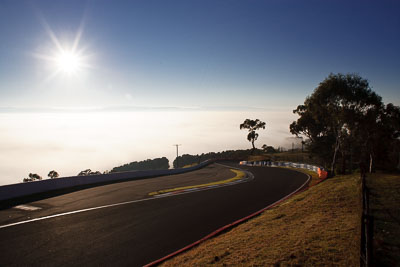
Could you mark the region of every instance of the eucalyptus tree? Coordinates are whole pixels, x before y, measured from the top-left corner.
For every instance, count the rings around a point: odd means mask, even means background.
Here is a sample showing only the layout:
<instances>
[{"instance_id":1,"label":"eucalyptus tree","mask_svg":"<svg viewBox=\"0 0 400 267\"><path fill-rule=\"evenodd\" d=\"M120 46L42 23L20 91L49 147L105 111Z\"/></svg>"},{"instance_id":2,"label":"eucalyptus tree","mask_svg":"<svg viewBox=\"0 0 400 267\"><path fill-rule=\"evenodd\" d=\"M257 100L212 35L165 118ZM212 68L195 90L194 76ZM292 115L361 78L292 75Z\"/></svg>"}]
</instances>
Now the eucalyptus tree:
<instances>
[{"instance_id":1,"label":"eucalyptus tree","mask_svg":"<svg viewBox=\"0 0 400 267\"><path fill-rule=\"evenodd\" d=\"M377 110L374 110L367 113L364 117L360 118L360 122L355 130L359 143L363 144L365 145L361 147L365 155L364 160L369 162L368 167L370 173L374 168L375 162L379 162L384 168L392 168L396 165L400 143L400 107L394 105L390 103Z\"/></svg>"},{"instance_id":2,"label":"eucalyptus tree","mask_svg":"<svg viewBox=\"0 0 400 267\"><path fill-rule=\"evenodd\" d=\"M365 117L371 116L371 121L376 121L376 116L383 107L382 98L371 90L368 81L355 74L348 74L344 75L340 74L331 74L323 81L319 85L314 91L312 95L306 98L303 105L299 105L293 112L301 117L298 120L293 122L290 126L291 133L297 136L304 135L309 138L310 151L316 153L326 159L331 156L331 161L330 168L334 174L339 150L342 154L342 158L346 158L347 151L345 146L346 142L356 140L355 132L362 130L366 131ZM365 149L373 143L367 142L362 145Z\"/></svg>"},{"instance_id":3,"label":"eucalyptus tree","mask_svg":"<svg viewBox=\"0 0 400 267\"><path fill-rule=\"evenodd\" d=\"M247 139L252 145L253 151L255 150L255 146L254 143L257 139L259 135L259 134L255 132L260 129L265 129L265 127L266 123L261 121L258 119L255 120L247 119L241 124L240 125L240 129L247 129L248 131Z\"/></svg>"}]
</instances>

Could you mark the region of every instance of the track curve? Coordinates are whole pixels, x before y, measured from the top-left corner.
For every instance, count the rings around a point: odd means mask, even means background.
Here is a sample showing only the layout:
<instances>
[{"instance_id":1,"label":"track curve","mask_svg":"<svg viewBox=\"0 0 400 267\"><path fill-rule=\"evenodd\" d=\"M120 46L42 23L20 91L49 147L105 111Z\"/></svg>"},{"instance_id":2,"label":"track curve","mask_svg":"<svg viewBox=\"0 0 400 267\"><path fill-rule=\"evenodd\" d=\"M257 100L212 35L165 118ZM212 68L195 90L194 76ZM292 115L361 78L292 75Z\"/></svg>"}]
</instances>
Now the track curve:
<instances>
[{"instance_id":1,"label":"track curve","mask_svg":"<svg viewBox=\"0 0 400 267\"><path fill-rule=\"evenodd\" d=\"M97 265L141 266L160 258L185 246L226 225L257 211L289 194L299 188L309 178L304 174L287 169L259 167L241 167L254 174L254 179L248 182L225 187L162 198L103 209L94 210L69 216L57 217L37 222L0 229L0 248L1 252L0 261L4 266L23 265L47 265L51 266L74 265ZM238 167L236 163L230 165Z\"/></svg>"}]
</instances>

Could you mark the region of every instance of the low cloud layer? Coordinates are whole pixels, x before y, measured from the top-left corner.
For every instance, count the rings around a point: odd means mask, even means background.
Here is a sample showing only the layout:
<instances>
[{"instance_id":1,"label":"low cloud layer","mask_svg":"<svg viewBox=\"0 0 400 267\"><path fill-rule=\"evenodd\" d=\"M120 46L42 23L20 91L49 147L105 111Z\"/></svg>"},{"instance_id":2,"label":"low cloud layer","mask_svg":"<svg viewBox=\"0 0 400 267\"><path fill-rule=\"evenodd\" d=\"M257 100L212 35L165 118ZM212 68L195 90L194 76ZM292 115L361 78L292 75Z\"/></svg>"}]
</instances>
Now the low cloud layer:
<instances>
[{"instance_id":1,"label":"low cloud layer","mask_svg":"<svg viewBox=\"0 0 400 267\"><path fill-rule=\"evenodd\" d=\"M243 122L246 118L259 119L267 123L266 130L259 130L260 137L256 142L256 146L260 147L264 144L279 146L287 145L290 136L289 125L296 117L289 111L243 111L238 112L226 111L199 111L195 112L177 111L166 111L162 112L150 111L122 112L58 113L0 113L0 146L2 150L0 156L0 185L19 182L31 172L45 177L49 171L55 169L63 176L75 175L84 169L104 171L128 162L166 156L172 162L177 154L172 144L181 143L180 154L196 154L233 149L246 149L252 146L246 139L247 132L239 129L239 124Z\"/></svg>"}]
</instances>

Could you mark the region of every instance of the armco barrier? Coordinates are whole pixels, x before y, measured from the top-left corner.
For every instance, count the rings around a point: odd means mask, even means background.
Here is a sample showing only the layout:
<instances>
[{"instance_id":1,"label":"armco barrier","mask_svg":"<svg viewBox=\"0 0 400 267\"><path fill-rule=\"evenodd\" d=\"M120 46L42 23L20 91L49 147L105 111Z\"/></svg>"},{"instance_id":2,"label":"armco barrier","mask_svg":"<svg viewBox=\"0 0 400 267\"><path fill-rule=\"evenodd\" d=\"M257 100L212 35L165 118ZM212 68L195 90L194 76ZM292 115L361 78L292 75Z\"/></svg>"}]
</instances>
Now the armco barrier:
<instances>
[{"instance_id":1,"label":"armco barrier","mask_svg":"<svg viewBox=\"0 0 400 267\"><path fill-rule=\"evenodd\" d=\"M214 161L208 160L192 167L186 168L163 170L137 171L122 172L116 173L82 176L75 176L29 182L0 186L0 201L3 201L26 196L56 190L92 184L98 184L116 181L132 180L148 178L152 177L169 175L185 173L199 169L212 163Z\"/></svg>"},{"instance_id":2,"label":"armco barrier","mask_svg":"<svg viewBox=\"0 0 400 267\"><path fill-rule=\"evenodd\" d=\"M286 162L281 162L261 161L256 161L252 162L248 161L242 161L241 160L240 165L251 166L257 166L278 167L289 167L307 169L318 173L321 178L326 178L327 172L323 170L323 168L318 166L307 164L300 163Z\"/></svg>"}]
</instances>

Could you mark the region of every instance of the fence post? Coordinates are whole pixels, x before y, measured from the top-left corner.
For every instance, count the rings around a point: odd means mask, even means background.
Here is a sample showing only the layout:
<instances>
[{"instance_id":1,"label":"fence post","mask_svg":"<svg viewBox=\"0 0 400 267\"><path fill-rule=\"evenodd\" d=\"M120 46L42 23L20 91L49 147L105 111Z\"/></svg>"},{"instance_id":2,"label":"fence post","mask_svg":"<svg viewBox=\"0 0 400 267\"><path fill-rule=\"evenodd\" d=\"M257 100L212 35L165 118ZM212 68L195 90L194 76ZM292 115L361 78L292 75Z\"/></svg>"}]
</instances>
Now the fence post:
<instances>
[{"instance_id":1,"label":"fence post","mask_svg":"<svg viewBox=\"0 0 400 267\"><path fill-rule=\"evenodd\" d=\"M361 176L362 197L362 201L361 232L360 257L360 266L372 266L373 252L373 240L374 222L373 217L370 213L369 208L369 190L366 184L366 176L364 172Z\"/></svg>"}]
</instances>

